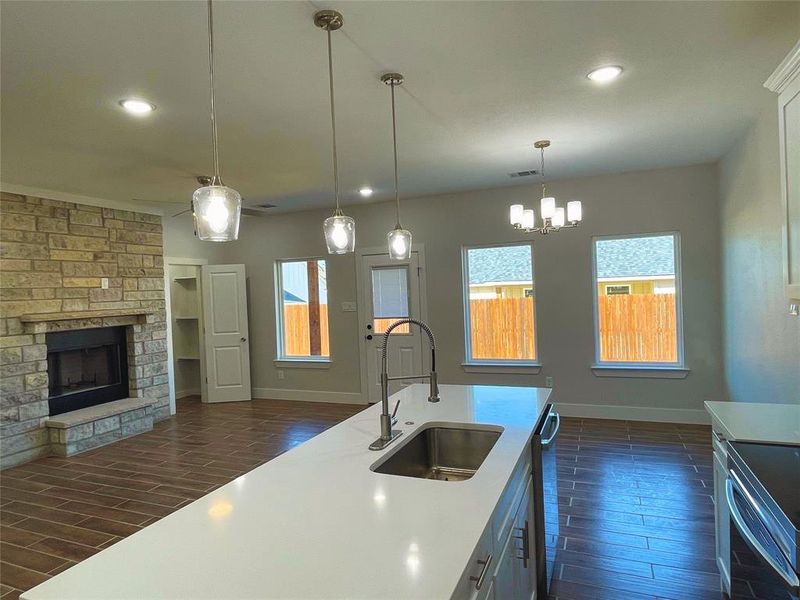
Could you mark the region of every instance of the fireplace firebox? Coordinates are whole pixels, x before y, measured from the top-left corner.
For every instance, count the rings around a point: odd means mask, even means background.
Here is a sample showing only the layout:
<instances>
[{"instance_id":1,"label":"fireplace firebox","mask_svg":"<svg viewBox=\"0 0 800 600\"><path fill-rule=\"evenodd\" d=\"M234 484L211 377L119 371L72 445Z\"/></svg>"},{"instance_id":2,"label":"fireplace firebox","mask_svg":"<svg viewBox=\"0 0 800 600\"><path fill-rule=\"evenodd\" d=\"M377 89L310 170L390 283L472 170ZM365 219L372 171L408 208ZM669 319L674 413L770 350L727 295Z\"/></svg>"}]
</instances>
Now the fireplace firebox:
<instances>
[{"instance_id":1,"label":"fireplace firebox","mask_svg":"<svg viewBox=\"0 0 800 600\"><path fill-rule=\"evenodd\" d=\"M49 387L49 407L51 416L128 397L128 384L127 347L126 331L124 327L108 327L104 328L55 332L46 334Z\"/></svg>"}]
</instances>

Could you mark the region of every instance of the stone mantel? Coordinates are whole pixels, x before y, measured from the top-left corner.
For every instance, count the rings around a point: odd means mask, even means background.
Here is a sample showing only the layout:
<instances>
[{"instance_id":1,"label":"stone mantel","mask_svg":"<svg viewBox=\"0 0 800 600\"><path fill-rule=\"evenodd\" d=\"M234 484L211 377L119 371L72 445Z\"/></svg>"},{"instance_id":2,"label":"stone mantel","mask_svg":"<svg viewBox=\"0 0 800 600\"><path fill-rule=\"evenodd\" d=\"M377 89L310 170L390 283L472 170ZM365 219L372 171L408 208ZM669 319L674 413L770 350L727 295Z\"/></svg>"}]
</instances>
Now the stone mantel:
<instances>
[{"instance_id":1,"label":"stone mantel","mask_svg":"<svg viewBox=\"0 0 800 600\"><path fill-rule=\"evenodd\" d=\"M111 317L136 316L148 317L146 316L156 314L155 311L139 308L133 309L97 310L32 314L21 315L20 321L24 323L38 323L56 321L78 320Z\"/></svg>"}]
</instances>

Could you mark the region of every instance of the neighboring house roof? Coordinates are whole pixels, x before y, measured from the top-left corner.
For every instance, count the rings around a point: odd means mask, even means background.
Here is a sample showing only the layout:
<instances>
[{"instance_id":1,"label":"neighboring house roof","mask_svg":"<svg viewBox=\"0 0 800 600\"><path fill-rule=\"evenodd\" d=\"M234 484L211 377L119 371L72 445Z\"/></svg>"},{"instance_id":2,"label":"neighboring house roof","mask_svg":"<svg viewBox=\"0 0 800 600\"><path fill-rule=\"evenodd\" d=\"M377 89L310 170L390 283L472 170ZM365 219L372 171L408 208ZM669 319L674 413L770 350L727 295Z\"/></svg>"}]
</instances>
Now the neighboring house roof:
<instances>
[{"instance_id":1,"label":"neighboring house roof","mask_svg":"<svg viewBox=\"0 0 800 600\"><path fill-rule=\"evenodd\" d=\"M523 246L509 246L489 248L474 248L468 250L469 270L469 284L474 285L492 282L517 283L532 283L531 249L529 245Z\"/></svg>"},{"instance_id":2,"label":"neighboring house roof","mask_svg":"<svg viewBox=\"0 0 800 600\"><path fill-rule=\"evenodd\" d=\"M649 237L599 240L596 247L597 279L610 278L660 276L667 275L674 276L675 272L674 255L674 240L672 236L653 236Z\"/></svg>"},{"instance_id":3,"label":"neighboring house roof","mask_svg":"<svg viewBox=\"0 0 800 600\"><path fill-rule=\"evenodd\" d=\"M290 292L284 289L283 294L283 298L284 302L305 303L305 300Z\"/></svg>"}]
</instances>

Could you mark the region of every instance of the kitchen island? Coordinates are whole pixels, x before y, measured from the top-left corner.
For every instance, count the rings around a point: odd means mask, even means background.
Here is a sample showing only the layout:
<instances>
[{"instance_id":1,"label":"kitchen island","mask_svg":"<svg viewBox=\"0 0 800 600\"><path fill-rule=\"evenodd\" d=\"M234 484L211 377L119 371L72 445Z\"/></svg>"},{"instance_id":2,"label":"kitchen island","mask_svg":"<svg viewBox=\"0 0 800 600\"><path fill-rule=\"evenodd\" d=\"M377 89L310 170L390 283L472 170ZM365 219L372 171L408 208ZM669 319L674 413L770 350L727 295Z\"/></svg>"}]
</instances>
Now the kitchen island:
<instances>
[{"instance_id":1,"label":"kitchen island","mask_svg":"<svg viewBox=\"0 0 800 600\"><path fill-rule=\"evenodd\" d=\"M490 575L481 592L475 582L486 573L493 553L498 570L503 563L497 546L510 543L515 505L523 506L530 493L530 440L551 393L549 388L441 385L441 402L427 402L428 387L417 383L391 396L392 407L400 399L397 428L404 434L380 453L367 450L379 430L380 405L371 407L23 594L23 600L142 598L237 598L417 598L486 597L494 584ZM490 426L502 432L477 472L464 481L440 481L378 473L371 470L405 445L422 428L444 424Z\"/></svg>"}]
</instances>

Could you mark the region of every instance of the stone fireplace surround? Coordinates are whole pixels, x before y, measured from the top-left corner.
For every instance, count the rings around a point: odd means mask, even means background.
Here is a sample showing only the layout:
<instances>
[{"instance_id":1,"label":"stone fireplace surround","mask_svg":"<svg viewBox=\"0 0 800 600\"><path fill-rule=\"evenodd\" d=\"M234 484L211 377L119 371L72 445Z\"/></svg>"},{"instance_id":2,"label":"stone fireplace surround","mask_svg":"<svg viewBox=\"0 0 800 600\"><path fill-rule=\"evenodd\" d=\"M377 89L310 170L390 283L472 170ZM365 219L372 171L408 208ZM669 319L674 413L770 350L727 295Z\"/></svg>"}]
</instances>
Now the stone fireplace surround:
<instances>
[{"instance_id":1,"label":"stone fireplace surround","mask_svg":"<svg viewBox=\"0 0 800 600\"><path fill-rule=\"evenodd\" d=\"M20 464L46 454L69 455L151 429L153 421L168 417L169 411L162 233L160 216L4 193L0 197L0 449L3 467ZM114 326L126 326L130 398L49 418L46 333L50 332ZM108 288L102 288L102 278L108 278Z\"/></svg>"}]
</instances>

